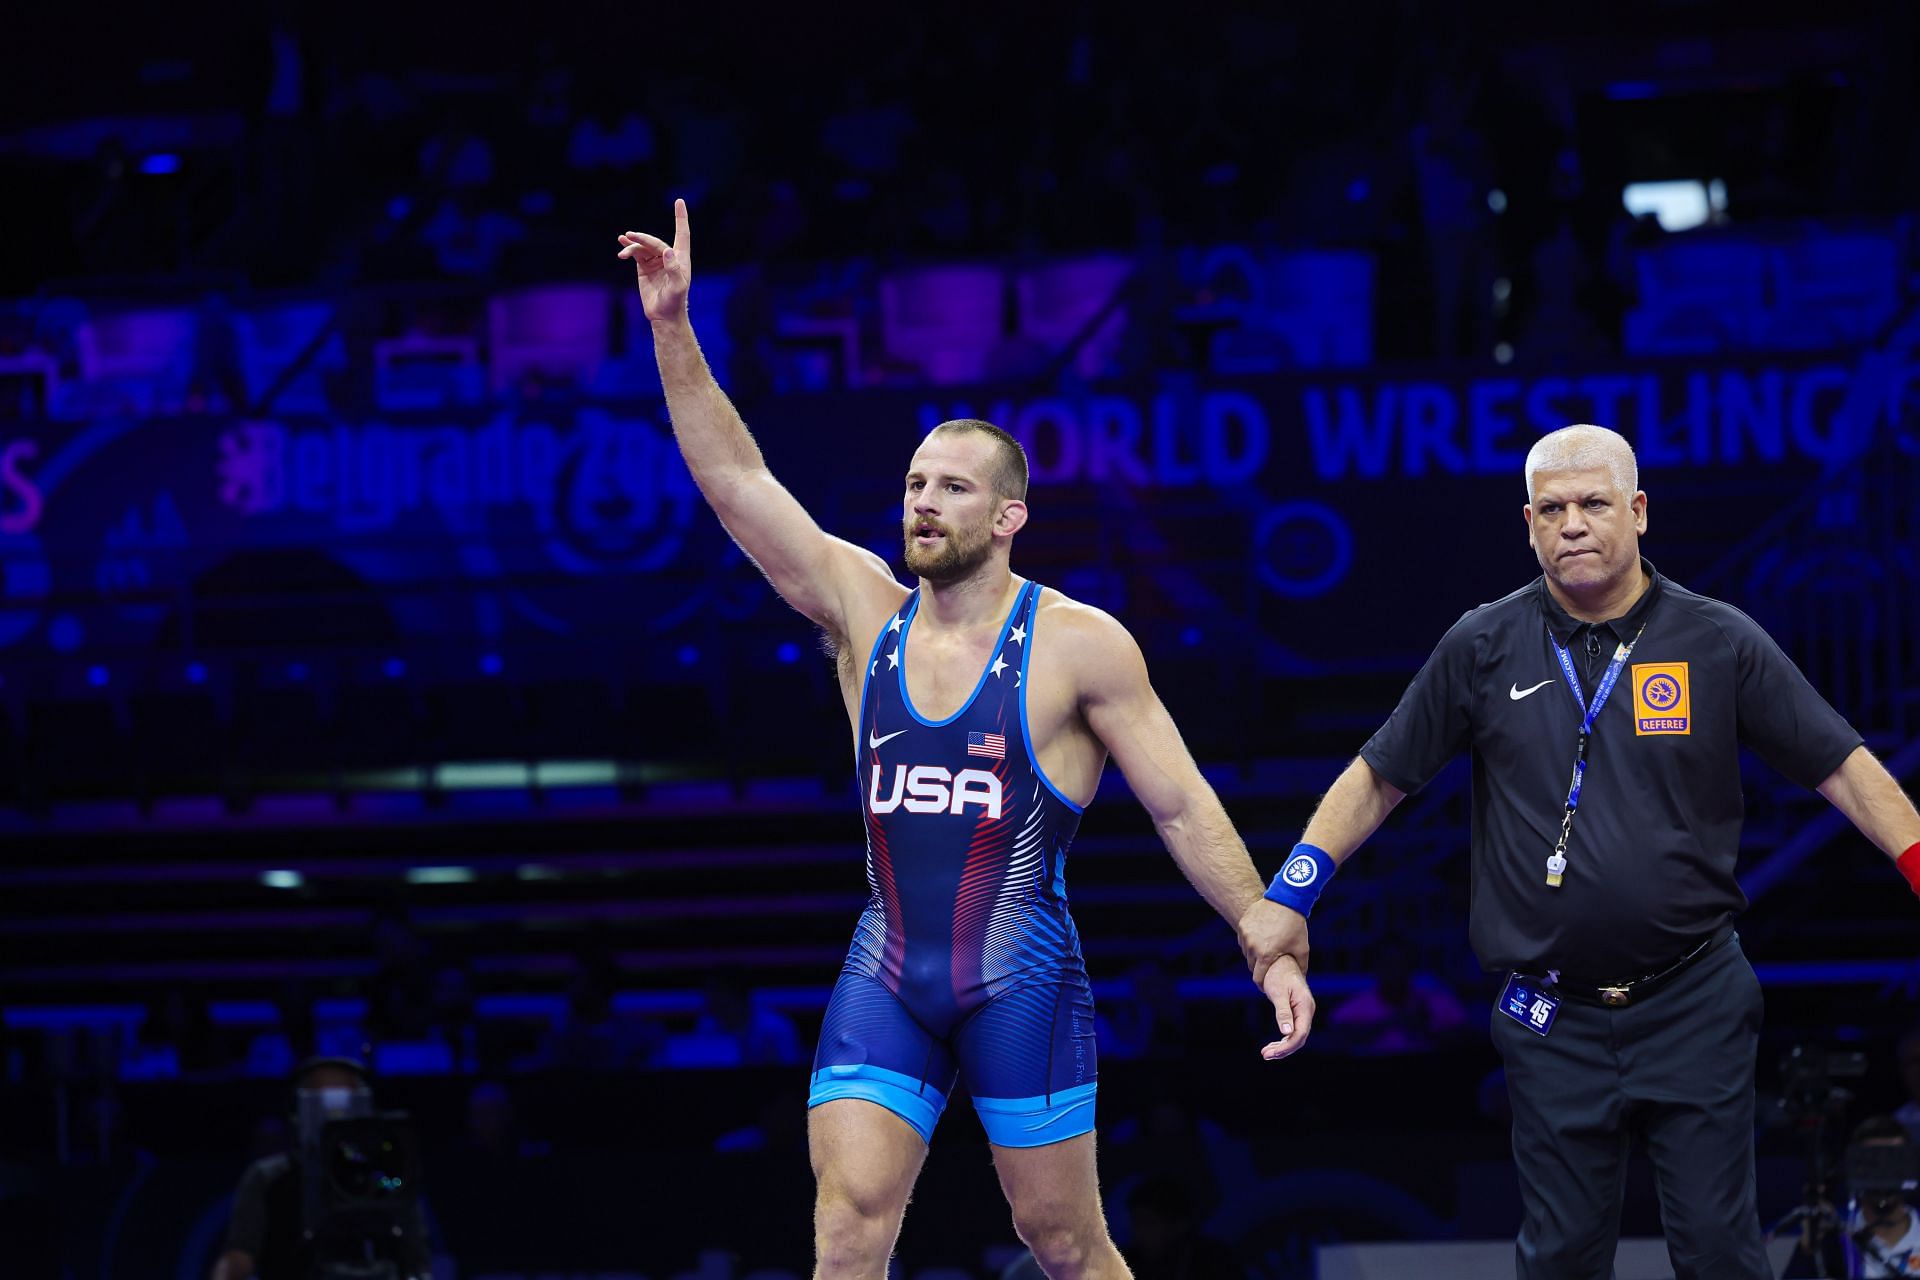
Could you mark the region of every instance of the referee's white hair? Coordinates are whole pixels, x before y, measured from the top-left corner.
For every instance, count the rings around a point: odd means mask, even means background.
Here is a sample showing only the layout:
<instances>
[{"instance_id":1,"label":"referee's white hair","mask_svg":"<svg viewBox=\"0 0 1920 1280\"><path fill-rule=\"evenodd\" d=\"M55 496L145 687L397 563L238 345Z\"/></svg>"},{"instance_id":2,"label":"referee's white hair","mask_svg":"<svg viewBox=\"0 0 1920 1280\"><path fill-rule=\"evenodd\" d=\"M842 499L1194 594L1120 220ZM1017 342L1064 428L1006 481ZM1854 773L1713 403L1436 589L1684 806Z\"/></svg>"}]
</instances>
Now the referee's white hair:
<instances>
[{"instance_id":1,"label":"referee's white hair","mask_svg":"<svg viewBox=\"0 0 1920 1280\"><path fill-rule=\"evenodd\" d=\"M1607 428L1589 424L1576 424L1545 434L1533 445L1525 458L1524 475L1529 502L1533 498L1535 476L1541 472L1578 471L1604 466L1621 494L1629 500L1637 490L1637 459L1631 446L1623 436Z\"/></svg>"}]
</instances>

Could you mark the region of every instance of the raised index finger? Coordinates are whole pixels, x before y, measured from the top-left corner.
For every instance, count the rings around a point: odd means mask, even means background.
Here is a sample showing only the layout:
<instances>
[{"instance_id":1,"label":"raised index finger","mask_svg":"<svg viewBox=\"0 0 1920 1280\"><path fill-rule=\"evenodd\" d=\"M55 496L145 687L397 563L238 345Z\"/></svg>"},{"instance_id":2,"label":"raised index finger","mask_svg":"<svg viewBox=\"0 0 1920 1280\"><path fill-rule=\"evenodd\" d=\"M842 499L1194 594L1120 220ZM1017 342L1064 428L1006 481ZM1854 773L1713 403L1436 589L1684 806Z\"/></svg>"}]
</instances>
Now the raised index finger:
<instances>
[{"instance_id":1,"label":"raised index finger","mask_svg":"<svg viewBox=\"0 0 1920 1280\"><path fill-rule=\"evenodd\" d=\"M690 249L690 235L688 211L685 199L676 198L674 210L675 214L675 229L673 247L679 254L686 254Z\"/></svg>"}]
</instances>

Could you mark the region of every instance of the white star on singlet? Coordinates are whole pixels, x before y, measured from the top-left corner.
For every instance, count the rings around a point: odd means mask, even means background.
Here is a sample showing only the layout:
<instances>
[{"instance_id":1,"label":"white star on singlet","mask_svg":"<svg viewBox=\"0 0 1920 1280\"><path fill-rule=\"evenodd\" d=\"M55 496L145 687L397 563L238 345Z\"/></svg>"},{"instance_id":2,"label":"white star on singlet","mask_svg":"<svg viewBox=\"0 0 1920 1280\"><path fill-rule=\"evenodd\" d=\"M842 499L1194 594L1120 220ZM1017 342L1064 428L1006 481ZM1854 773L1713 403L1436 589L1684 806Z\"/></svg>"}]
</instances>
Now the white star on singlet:
<instances>
[{"instance_id":1,"label":"white star on singlet","mask_svg":"<svg viewBox=\"0 0 1920 1280\"><path fill-rule=\"evenodd\" d=\"M997 655L995 660L990 669L993 675L997 678L1001 672L1007 665L1001 656Z\"/></svg>"},{"instance_id":2,"label":"white star on singlet","mask_svg":"<svg viewBox=\"0 0 1920 1280\"><path fill-rule=\"evenodd\" d=\"M1023 627L1016 625L1010 634L1009 638L1011 642L1020 643L1024 641L1026 634Z\"/></svg>"},{"instance_id":3,"label":"white star on singlet","mask_svg":"<svg viewBox=\"0 0 1920 1280\"><path fill-rule=\"evenodd\" d=\"M897 648L888 652L887 656L889 660L889 664L890 670L896 668L899 663L898 651Z\"/></svg>"},{"instance_id":4,"label":"white star on singlet","mask_svg":"<svg viewBox=\"0 0 1920 1280\"><path fill-rule=\"evenodd\" d=\"M903 624L903 618L897 613L893 618L888 629L889 634L899 632Z\"/></svg>"}]
</instances>

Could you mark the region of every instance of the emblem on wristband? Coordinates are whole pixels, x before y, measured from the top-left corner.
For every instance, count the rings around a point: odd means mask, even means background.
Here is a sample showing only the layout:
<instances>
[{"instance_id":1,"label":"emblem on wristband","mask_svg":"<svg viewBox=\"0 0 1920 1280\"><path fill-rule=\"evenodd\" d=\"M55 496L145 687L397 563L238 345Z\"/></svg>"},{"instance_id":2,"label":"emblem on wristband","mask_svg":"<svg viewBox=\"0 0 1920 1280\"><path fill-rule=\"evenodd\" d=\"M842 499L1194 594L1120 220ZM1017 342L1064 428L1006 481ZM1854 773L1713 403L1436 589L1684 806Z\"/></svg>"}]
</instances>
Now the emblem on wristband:
<instances>
[{"instance_id":1,"label":"emblem on wristband","mask_svg":"<svg viewBox=\"0 0 1920 1280\"><path fill-rule=\"evenodd\" d=\"M1331 857L1310 845L1301 842L1283 865L1264 895L1267 899L1306 915L1337 869L1337 865Z\"/></svg>"},{"instance_id":2,"label":"emblem on wristband","mask_svg":"<svg viewBox=\"0 0 1920 1280\"><path fill-rule=\"evenodd\" d=\"M1317 878L1319 870L1318 864L1310 855L1302 853L1293 857L1283 868L1282 875L1287 884L1296 888L1305 888L1311 885Z\"/></svg>"}]
</instances>

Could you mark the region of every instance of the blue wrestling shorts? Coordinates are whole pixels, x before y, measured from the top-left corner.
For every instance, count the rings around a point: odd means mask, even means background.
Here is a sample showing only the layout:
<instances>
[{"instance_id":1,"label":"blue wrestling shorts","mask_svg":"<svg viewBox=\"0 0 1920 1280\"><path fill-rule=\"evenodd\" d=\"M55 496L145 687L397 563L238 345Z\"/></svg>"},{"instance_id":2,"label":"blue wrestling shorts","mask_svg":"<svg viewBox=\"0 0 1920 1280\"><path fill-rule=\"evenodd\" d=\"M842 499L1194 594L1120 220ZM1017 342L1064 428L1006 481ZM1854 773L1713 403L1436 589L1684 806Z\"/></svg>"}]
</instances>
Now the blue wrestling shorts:
<instances>
[{"instance_id":1,"label":"blue wrestling shorts","mask_svg":"<svg viewBox=\"0 0 1920 1280\"><path fill-rule=\"evenodd\" d=\"M1005 1147L1037 1147L1076 1137L1095 1128L1096 1059L1093 1003L1084 976L1009 990L981 1005L938 1035L914 1016L900 998L874 978L843 971L829 1002L814 1065L808 1107L841 1098L861 1098L895 1113L928 1142L957 1080L967 1088L990 1142Z\"/></svg>"}]
</instances>

